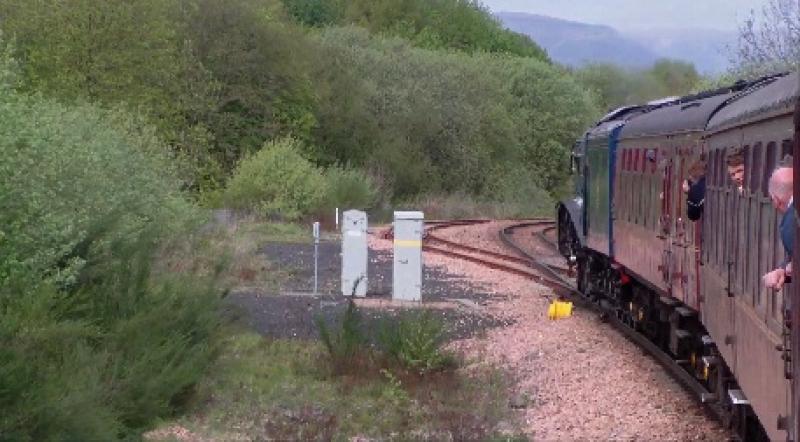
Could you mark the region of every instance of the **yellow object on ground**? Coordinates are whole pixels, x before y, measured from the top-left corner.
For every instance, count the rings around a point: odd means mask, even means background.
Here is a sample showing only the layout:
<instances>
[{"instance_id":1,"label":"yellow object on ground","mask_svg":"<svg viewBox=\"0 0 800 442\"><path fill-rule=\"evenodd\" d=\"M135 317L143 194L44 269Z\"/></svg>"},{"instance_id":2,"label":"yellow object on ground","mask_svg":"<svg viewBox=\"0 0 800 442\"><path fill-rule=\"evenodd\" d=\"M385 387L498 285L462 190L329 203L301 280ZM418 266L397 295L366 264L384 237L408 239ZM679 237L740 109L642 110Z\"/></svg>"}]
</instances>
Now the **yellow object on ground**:
<instances>
[{"instance_id":1,"label":"yellow object on ground","mask_svg":"<svg viewBox=\"0 0 800 442\"><path fill-rule=\"evenodd\" d=\"M550 303L548 310L548 318L552 320L560 319L570 317L572 314L573 303L572 302L556 300Z\"/></svg>"}]
</instances>

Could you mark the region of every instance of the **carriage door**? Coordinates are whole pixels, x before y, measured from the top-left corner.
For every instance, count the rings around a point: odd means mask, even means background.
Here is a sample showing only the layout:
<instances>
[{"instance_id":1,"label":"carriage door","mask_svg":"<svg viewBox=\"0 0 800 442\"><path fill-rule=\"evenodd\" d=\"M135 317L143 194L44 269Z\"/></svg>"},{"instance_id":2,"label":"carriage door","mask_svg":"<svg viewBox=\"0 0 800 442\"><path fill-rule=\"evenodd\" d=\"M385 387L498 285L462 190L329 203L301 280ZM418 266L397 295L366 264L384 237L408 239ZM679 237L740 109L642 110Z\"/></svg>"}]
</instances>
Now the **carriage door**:
<instances>
[{"instance_id":1,"label":"carriage door","mask_svg":"<svg viewBox=\"0 0 800 442\"><path fill-rule=\"evenodd\" d=\"M670 202L673 215L671 242L672 258L671 286L673 296L688 305L697 308L694 297L688 287L692 271L693 253L691 227L687 218L686 207L687 193L682 190L683 181L688 178L688 170L691 166L691 147L675 145L674 150L677 154L674 159L672 169L674 176L670 186L673 198Z\"/></svg>"},{"instance_id":2,"label":"carriage door","mask_svg":"<svg viewBox=\"0 0 800 442\"><path fill-rule=\"evenodd\" d=\"M674 189L673 182L674 162L668 146L661 146L661 149L652 149L652 157L648 159L653 172L660 174L661 184L661 190L659 195L660 203L660 211L657 237L663 240L660 270L662 275L662 279L667 286L667 290L672 294L672 281L675 270L675 264L674 253L671 239L673 230L672 226L674 213L673 208Z\"/></svg>"}]
</instances>

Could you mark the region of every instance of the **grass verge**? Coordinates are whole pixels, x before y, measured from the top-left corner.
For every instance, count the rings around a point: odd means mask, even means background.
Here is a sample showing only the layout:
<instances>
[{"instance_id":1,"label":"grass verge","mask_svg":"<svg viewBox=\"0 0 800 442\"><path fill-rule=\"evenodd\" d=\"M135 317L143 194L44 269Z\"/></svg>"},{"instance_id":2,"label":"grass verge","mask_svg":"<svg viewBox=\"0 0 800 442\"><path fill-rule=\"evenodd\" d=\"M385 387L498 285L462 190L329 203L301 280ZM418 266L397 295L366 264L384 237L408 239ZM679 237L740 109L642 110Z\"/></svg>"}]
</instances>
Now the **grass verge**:
<instances>
[{"instance_id":1,"label":"grass verge","mask_svg":"<svg viewBox=\"0 0 800 442\"><path fill-rule=\"evenodd\" d=\"M214 221L192 237L171 244L168 252L160 261L160 270L167 273L184 271L191 267L207 273L212 272L214 267L222 265L220 284L227 290L248 289L264 291L274 291L278 286L278 281L288 278L292 269L278 268L264 258L260 253L260 249L264 244L280 242L297 243L311 243L310 229L306 230L301 225L268 221L254 216L238 216L228 211L221 211L214 217Z\"/></svg>"},{"instance_id":2,"label":"grass verge","mask_svg":"<svg viewBox=\"0 0 800 442\"><path fill-rule=\"evenodd\" d=\"M207 377L199 386L194 402L194 413L168 429L146 434L147 439L159 441L174 440L178 434L190 434L192 439L213 440L340 440L353 437L404 439L457 440L483 440L498 436L497 428L508 410L502 393L505 389L503 377L499 372L489 369L468 373L452 370L420 376L383 369L378 370L366 369L360 374L337 375L330 370L326 362L326 349L318 342L267 339L253 333L239 331L231 334L222 345L223 351Z\"/></svg>"}]
</instances>

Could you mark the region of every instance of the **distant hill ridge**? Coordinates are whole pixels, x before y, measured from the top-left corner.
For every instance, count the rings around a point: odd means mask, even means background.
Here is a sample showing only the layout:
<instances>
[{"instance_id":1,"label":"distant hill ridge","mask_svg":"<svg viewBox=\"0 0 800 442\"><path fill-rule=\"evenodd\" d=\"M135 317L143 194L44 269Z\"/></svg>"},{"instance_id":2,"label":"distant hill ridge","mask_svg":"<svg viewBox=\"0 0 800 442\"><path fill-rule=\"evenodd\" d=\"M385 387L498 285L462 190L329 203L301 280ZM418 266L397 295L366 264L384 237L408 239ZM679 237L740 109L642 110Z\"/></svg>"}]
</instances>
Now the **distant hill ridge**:
<instances>
[{"instance_id":1,"label":"distant hill ridge","mask_svg":"<svg viewBox=\"0 0 800 442\"><path fill-rule=\"evenodd\" d=\"M725 45L735 41L735 32L716 31L705 29L662 29L633 32L627 35L609 26L577 22L536 14L500 11L494 14L507 28L529 36L546 49L551 58L560 63L572 66L580 66L588 62L607 62L630 68L648 67L659 58L669 58L682 59L694 63L700 72L717 73L725 70L728 60L725 54Z\"/></svg>"}]
</instances>

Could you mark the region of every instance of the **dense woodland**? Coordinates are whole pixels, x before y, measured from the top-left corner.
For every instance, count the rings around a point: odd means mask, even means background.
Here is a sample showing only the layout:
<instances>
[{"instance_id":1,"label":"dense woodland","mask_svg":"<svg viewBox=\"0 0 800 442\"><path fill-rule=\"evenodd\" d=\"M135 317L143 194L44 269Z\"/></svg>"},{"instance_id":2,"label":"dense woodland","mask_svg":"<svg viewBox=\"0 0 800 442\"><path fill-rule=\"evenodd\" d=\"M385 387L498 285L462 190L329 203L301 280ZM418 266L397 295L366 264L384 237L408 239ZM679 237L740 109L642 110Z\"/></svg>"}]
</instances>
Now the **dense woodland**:
<instances>
[{"instance_id":1,"label":"dense woodland","mask_svg":"<svg viewBox=\"0 0 800 442\"><path fill-rule=\"evenodd\" d=\"M0 4L0 332L0 439L105 439L132 436L180 410L193 385L213 357L219 287L216 276L225 264L183 255L207 220L207 208L226 207L248 210L272 219L300 220L337 207L385 208L427 196L512 204L515 216L545 211L566 185L569 148L585 127L612 106L693 91L702 81L690 64L663 60L646 72L631 72L600 64L573 71L553 64L538 44L502 28L479 3L471 0L66 0L3 0Z\"/></svg>"}]
</instances>

